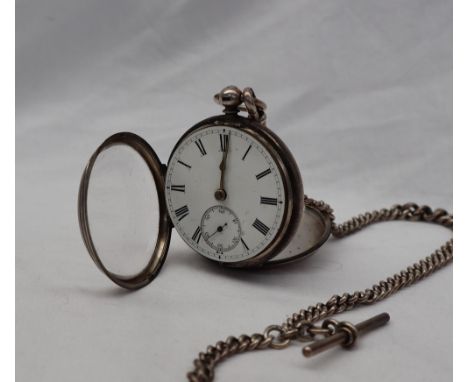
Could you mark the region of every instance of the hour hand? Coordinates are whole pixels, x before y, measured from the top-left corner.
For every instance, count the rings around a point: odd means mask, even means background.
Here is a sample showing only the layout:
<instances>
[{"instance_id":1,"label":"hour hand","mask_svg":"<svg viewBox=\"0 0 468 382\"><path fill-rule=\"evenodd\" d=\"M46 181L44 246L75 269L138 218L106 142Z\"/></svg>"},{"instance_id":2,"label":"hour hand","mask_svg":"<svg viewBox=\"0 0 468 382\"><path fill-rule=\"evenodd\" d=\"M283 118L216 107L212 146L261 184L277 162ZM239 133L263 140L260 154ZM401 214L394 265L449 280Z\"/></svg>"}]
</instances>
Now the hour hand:
<instances>
[{"instance_id":1,"label":"hour hand","mask_svg":"<svg viewBox=\"0 0 468 382\"><path fill-rule=\"evenodd\" d=\"M215 199L221 201L225 200L227 196L224 185L224 181L226 166L227 158L229 147L229 141L230 135L226 135L222 134L220 137L221 147L223 151L223 155L222 160L219 166L221 172L220 183L219 188L215 192Z\"/></svg>"}]
</instances>

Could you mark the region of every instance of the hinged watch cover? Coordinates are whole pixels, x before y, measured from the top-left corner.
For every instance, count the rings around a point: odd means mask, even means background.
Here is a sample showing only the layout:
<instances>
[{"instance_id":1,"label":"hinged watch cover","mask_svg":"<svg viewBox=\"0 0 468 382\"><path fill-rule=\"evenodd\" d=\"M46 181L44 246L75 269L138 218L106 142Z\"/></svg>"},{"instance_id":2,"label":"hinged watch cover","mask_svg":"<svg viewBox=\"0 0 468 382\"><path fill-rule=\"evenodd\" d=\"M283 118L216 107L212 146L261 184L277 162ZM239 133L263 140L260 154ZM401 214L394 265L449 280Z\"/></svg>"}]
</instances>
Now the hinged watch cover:
<instances>
[{"instance_id":1,"label":"hinged watch cover","mask_svg":"<svg viewBox=\"0 0 468 382\"><path fill-rule=\"evenodd\" d=\"M78 211L80 228L84 243L92 259L99 269L114 282L120 286L129 289L137 289L145 286L151 282L157 275L161 268L165 260L169 246L171 235L172 226L165 206L164 195L164 167L156 154L149 144L137 135L127 132L122 132L113 135L106 139L97 149L91 157L86 167L82 176L79 190L78 205ZM123 145L128 146L137 152L144 161L151 173L156 189L159 207L159 228L157 234L157 238L150 258L148 262L140 272L130 276L124 275L120 275L108 269L101 259L98 253L92 236L90 223L88 213L88 191L93 169L97 159L106 150L108 150L117 145Z\"/></svg>"}]
</instances>

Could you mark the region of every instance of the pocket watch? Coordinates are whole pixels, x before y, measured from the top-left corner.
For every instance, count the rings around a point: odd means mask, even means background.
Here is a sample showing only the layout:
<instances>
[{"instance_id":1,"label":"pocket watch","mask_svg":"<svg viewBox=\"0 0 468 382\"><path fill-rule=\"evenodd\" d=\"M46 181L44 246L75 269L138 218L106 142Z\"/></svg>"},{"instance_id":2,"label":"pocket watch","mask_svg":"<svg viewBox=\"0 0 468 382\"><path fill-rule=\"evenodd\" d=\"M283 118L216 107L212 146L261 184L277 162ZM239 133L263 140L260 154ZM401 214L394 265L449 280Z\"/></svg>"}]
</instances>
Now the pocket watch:
<instances>
[{"instance_id":1,"label":"pocket watch","mask_svg":"<svg viewBox=\"0 0 468 382\"><path fill-rule=\"evenodd\" d=\"M130 132L117 133L106 139L92 155L81 178L78 200L78 214L81 233L88 252L99 269L115 283L127 289L136 289L146 286L156 277L166 259L173 227L193 251L211 261L230 267L269 267L301 259L313 253L332 235L336 238L346 237L374 223L397 220L434 223L452 230L454 217L444 209L409 203L397 204L391 207L361 214L340 224L335 223L333 209L326 203L305 196L299 169L293 156L283 141L272 131L266 127L265 103L258 99L251 88L240 89L234 86L228 86L214 96L215 102L224 107L224 114L208 118L196 124L185 132L173 148L166 166L162 164L152 147L142 138ZM310 341L303 349L303 354L308 357L339 344L349 348L364 333L384 325L389 319L389 314L383 313L355 325L345 321L337 322L331 316L358 307L375 303L424 278L452 262L453 256L453 240L451 239L427 257L365 290L331 296L326 302L313 304L292 314L285 322L268 326L263 332L250 335L231 336L210 346L195 359L193 370L187 374L188 381L213 381L215 365L226 358L246 351L284 348L296 341ZM159 216L156 237L149 245L151 254L145 266L130 274L122 274L109 267L93 238L96 229L89 213L89 192L97 162L105 152L115 147L127 147L145 163L155 187L159 209L153 213ZM104 202L115 191L108 183L104 183ZM119 210L124 208L124 202L113 207ZM118 223L112 221L107 224L113 227ZM105 249L111 252L115 249L111 246Z\"/></svg>"},{"instance_id":2,"label":"pocket watch","mask_svg":"<svg viewBox=\"0 0 468 382\"><path fill-rule=\"evenodd\" d=\"M265 103L258 99L251 88L241 90L234 86L228 86L214 96L215 101L224 107L224 114L208 118L196 124L185 132L172 150L167 165L163 165L150 145L142 138L132 133L124 132L112 135L101 144L90 159L82 177L79 193L79 219L82 235L89 253L96 264L112 281L125 288L134 289L143 287L154 279L164 262L169 246L171 229L175 228L179 235L192 250L208 259L230 267L258 267L276 265L299 259L311 254L326 241L331 231L331 218L313 204L305 203L301 175L293 155L283 141L272 131L266 127ZM150 170L155 183L159 200L159 230L153 253L146 267L135 275L119 275L108 269L102 260L94 244L88 213L88 190L95 162L102 153L116 145L128 146L139 154ZM246 112L248 116L240 116L239 112Z\"/></svg>"}]
</instances>

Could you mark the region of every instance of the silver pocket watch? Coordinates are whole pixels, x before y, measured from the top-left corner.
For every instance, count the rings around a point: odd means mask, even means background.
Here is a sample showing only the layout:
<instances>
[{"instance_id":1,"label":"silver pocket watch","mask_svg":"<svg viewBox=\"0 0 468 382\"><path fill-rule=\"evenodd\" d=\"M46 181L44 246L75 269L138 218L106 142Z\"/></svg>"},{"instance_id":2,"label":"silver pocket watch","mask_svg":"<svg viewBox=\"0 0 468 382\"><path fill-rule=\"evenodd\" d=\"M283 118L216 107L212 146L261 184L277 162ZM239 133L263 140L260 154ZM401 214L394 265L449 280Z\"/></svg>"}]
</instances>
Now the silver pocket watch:
<instances>
[{"instance_id":1,"label":"silver pocket watch","mask_svg":"<svg viewBox=\"0 0 468 382\"><path fill-rule=\"evenodd\" d=\"M140 137L132 133L122 132L111 136L102 143L91 157L82 177L79 193L79 219L82 235L89 253L96 264L112 281L125 288L132 289L143 287L154 279L164 262L169 246L172 227L176 230L184 241L197 253L213 261L232 267L258 267L276 265L299 259L311 254L327 240L331 231L331 217L304 196L301 175L293 155L282 140L266 126L265 103L258 99L251 88L242 90L229 85L214 97L215 101L224 107L224 114L208 118L196 124L184 133L173 149L166 166L162 164L152 147ZM93 173L94 164L101 154L117 145L128 146L140 155L150 170L155 183L159 200L159 230L152 256L143 270L131 276L116 274L107 268L93 241L93 232L88 213L88 189ZM247 117L238 114L247 111Z\"/></svg>"},{"instance_id":2,"label":"silver pocket watch","mask_svg":"<svg viewBox=\"0 0 468 382\"><path fill-rule=\"evenodd\" d=\"M214 96L215 101L224 107L224 114L208 118L196 124L185 132L172 150L167 165L163 165L150 145L138 135L126 132L114 134L105 140L92 155L84 171L79 188L78 206L79 224L86 248L99 269L120 287L136 289L146 286L156 277L166 259L173 227L193 251L214 262L231 267L269 267L301 259L313 253L332 235L336 238L346 237L374 223L397 220L433 223L452 229L454 217L446 210L413 203L405 203L361 214L340 224L335 223L332 209L327 203L304 196L300 172L291 152L280 138L266 127L265 103L258 99L251 88L240 89L230 85ZM282 349L297 341L309 341L302 353L308 357L339 344L350 348L363 333L385 325L391 317L385 312L355 325L345 321L339 322L331 318L335 314L380 301L451 263L454 255L452 238L430 255L366 289L332 296L326 302L313 304L290 315L286 322L267 326L263 332L249 335L230 336L201 352L194 361L194 369L187 374L188 381L213 381L215 365L228 357L248 351L268 349ZM118 219L111 220L112 214L104 213L105 227L116 230L115 234L104 234L108 246L96 241L95 236L102 236L93 211L110 199L121 184L131 185L136 178L132 168L114 182L102 182L99 187L101 198L96 200L89 193L96 188L94 178L124 166L127 160L125 155L109 167L95 166L104 156L116 148L125 148L138 157L148 173L155 200L150 209L129 209L132 223L140 222L144 211L157 220L157 229L147 231L149 236L155 236L148 242L144 236L133 246L126 244L127 233L131 236L133 230L120 228ZM130 272L120 272L109 265L109 259L118 252L125 257L135 252L136 248L151 253L143 269L136 267ZM129 200L145 201L150 193L141 191L135 198L124 193L124 198L111 206L114 211L123 212ZM118 249L111 244L118 241Z\"/></svg>"}]
</instances>

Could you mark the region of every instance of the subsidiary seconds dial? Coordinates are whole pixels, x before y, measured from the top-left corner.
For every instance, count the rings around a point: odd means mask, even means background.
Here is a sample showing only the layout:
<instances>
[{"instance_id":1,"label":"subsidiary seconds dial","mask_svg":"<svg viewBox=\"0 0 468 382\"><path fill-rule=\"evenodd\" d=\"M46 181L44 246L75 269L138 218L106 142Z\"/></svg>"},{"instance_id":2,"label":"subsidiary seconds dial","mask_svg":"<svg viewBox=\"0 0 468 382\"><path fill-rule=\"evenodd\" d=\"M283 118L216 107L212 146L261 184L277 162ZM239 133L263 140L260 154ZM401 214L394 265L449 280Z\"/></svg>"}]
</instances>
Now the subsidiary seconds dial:
<instances>
[{"instance_id":1,"label":"subsidiary seconds dial","mask_svg":"<svg viewBox=\"0 0 468 382\"><path fill-rule=\"evenodd\" d=\"M233 249L238 245L242 234L239 220L232 210L221 205L217 205L209 208L203 215L201 225L202 236L206 243L219 254L231 251Z\"/></svg>"},{"instance_id":2,"label":"subsidiary seconds dial","mask_svg":"<svg viewBox=\"0 0 468 382\"><path fill-rule=\"evenodd\" d=\"M182 138L171 155L167 170L165 195L169 213L176 229L186 243L197 252L211 259L226 262L236 262L254 257L266 248L275 238L281 226L285 209L285 189L279 168L266 147L252 135L239 128L221 125L213 125L194 130Z\"/></svg>"}]
</instances>

